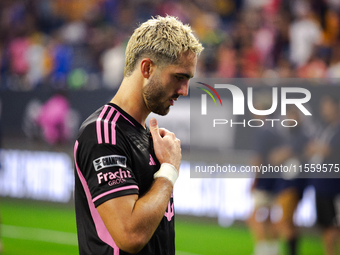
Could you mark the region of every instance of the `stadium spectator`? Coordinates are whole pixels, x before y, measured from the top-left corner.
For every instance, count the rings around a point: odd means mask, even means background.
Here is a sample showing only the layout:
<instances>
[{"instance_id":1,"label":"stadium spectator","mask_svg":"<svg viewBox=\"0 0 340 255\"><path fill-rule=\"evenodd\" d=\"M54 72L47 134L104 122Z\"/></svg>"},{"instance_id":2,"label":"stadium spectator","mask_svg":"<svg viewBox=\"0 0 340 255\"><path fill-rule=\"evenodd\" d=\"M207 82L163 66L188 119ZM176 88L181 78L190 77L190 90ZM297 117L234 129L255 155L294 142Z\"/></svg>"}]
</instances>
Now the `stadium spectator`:
<instances>
[{"instance_id":1,"label":"stadium spectator","mask_svg":"<svg viewBox=\"0 0 340 255\"><path fill-rule=\"evenodd\" d=\"M291 23L289 31L290 41L290 60L295 66L299 67L305 64L309 60L312 55L314 51L315 46L321 43L322 36L322 32L320 26L316 21L314 17L314 13L312 12L311 7L307 1L296 1L294 6L295 8L295 12L297 16L297 20Z\"/></svg>"},{"instance_id":2,"label":"stadium spectator","mask_svg":"<svg viewBox=\"0 0 340 255\"><path fill-rule=\"evenodd\" d=\"M54 39L54 44L52 56L53 56L52 70L51 74L52 84L53 82L55 88L59 89L63 89L66 88L67 81L67 77L71 70L73 57L73 51L70 45L64 43L63 39L60 35L56 35Z\"/></svg>"},{"instance_id":3,"label":"stadium spectator","mask_svg":"<svg viewBox=\"0 0 340 255\"><path fill-rule=\"evenodd\" d=\"M237 70L237 64L236 66L237 61L236 56L236 52L233 46L233 43L231 39L227 39L220 45L217 54L217 77L224 78L232 78L236 76Z\"/></svg>"},{"instance_id":4,"label":"stadium spectator","mask_svg":"<svg viewBox=\"0 0 340 255\"><path fill-rule=\"evenodd\" d=\"M28 62L26 56L26 51L28 50L29 46L29 42L28 38L24 37L20 37L22 38L16 38L12 40L9 44L9 48L11 63L11 70L13 74L21 76L25 75L28 71L29 67Z\"/></svg>"},{"instance_id":5,"label":"stadium spectator","mask_svg":"<svg viewBox=\"0 0 340 255\"><path fill-rule=\"evenodd\" d=\"M35 88L41 84L45 76L45 59L46 49L45 47L43 35L40 33L36 33L31 36L30 40L30 44L26 52L26 58L28 65L28 69L26 74L26 78L29 85L30 89L34 89Z\"/></svg>"},{"instance_id":6,"label":"stadium spectator","mask_svg":"<svg viewBox=\"0 0 340 255\"><path fill-rule=\"evenodd\" d=\"M340 77L340 43L337 43L332 49L330 61L326 76L332 82L333 82L338 78Z\"/></svg>"},{"instance_id":7,"label":"stadium spectator","mask_svg":"<svg viewBox=\"0 0 340 255\"><path fill-rule=\"evenodd\" d=\"M101 60L102 60L103 76L104 86L108 87L113 89L118 87L123 78L124 70L124 51L125 47L122 40L116 34L115 39L111 40L114 42L112 46L112 48L110 48L103 52Z\"/></svg>"}]
</instances>

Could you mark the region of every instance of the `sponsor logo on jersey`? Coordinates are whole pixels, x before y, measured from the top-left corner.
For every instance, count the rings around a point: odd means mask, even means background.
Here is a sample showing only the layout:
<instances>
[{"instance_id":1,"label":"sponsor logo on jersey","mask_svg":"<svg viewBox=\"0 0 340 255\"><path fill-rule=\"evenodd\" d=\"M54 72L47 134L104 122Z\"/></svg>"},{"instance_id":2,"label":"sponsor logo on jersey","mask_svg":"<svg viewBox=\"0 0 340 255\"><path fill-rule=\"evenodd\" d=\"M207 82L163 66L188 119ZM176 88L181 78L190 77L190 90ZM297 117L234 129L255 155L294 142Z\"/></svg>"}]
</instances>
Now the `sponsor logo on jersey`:
<instances>
[{"instance_id":1,"label":"sponsor logo on jersey","mask_svg":"<svg viewBox=\"0 0 340 255\"><path fill-rule=\"evenodd\" d=\"M104 168L116 166L122 167L126 167L126 164L127 158L123 156L117 155L107 155L109 156L105 156L95 159L93 162L93 164L96 172Z\"/></svg>"},{"instance_id":2,"label":"sponsor logo on jersey","mask_svg":"<svg viewBox=\"0 0 340 255\"><path fill-rule=\"evenodd\" d=\"M99 172L97 175L98 180L98 184L100 184L103 182L107 182L109 186L126 182L125 178L132 178L131 174L129 170L122 170L120 167L119 170L115 172L106 172L108 173Z\"/></svg>"}]
</instances>

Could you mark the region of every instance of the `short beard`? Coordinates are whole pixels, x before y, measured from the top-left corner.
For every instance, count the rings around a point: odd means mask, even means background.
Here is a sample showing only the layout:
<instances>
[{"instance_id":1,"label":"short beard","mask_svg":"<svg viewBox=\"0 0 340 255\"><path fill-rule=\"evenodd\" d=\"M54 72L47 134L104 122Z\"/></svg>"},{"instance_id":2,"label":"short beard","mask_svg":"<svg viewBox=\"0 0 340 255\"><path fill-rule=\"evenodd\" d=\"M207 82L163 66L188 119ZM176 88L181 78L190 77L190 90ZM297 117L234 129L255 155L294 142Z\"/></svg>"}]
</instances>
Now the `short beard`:
<instances>
[{"instance_id":1,"label":"short beard","mask_svg":"<svg viewBox=\"0 0 340 255\"><path fill-rule=\"evenodd\" d=\"M145 99L145 102L148 109L152 112L163 116L167 114L169 114L168 113L170 109L170 104L169 106L165 106L169 99L166 98L166 93L158 77L154 77L152 78L151 78L148 84L143 88L142 92ZM161 101L164 100L164 102Z\"/></svg>"}]
</instances>

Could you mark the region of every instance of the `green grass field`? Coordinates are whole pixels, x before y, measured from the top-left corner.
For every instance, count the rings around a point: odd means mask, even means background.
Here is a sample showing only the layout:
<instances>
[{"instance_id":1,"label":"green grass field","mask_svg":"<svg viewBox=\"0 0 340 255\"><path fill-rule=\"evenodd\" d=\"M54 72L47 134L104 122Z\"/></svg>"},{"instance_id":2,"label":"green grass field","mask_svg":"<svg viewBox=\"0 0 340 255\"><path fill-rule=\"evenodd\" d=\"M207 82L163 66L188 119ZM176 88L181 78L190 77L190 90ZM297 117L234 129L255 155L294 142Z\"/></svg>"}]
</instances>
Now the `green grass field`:
<instances>
[{"instance_id":1,"label":"green grass field","mask_svg":"<svg viewBox=\"0 0 340 255\"><path fill-rule=\"evenodd\" d=\"M2 199L0 202L0 209L2 220L1 230L4 247L3 255L15 255L19 254L32 255L48 254L49 255L65 255L78 254L75 218L73 207L69 205L54 204L37 202ZM251 255L252 251L252 239L250 233L244 226L236 227L222 228L215 223L210 221L204 221L187 217L177 217L176 222L176 255ZM300 251L300 255L322 255L322 246L319 238L312 235L304 235L301 241Z\"/></svg>"}]
</instances>

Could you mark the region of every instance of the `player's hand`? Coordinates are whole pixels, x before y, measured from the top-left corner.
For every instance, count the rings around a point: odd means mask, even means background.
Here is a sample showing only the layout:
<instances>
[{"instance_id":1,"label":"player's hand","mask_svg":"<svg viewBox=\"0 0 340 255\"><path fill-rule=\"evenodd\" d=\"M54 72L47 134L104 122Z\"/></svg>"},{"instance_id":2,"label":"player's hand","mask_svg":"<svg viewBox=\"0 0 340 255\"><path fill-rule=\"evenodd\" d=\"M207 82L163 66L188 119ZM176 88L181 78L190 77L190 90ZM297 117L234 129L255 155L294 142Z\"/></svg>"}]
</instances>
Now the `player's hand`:
<instances>
[{"instance_id":1,"label":"player's hand","mask_svg":"<svg viewBox=\"0 0 340 255\"><path fill-rule=\"evenodd\" d=\"M175 134L167 130L162 128L158 128L158 125L156 119L152 118L149 123L152 137L153 141L155 154L160 163L167 163L172 164L178 171L180 165L182 156L181 153L180 139L176 138Z\"/></svg>"}]
</instances>

